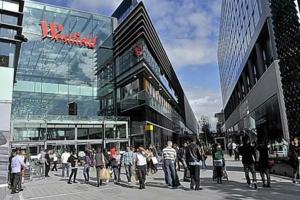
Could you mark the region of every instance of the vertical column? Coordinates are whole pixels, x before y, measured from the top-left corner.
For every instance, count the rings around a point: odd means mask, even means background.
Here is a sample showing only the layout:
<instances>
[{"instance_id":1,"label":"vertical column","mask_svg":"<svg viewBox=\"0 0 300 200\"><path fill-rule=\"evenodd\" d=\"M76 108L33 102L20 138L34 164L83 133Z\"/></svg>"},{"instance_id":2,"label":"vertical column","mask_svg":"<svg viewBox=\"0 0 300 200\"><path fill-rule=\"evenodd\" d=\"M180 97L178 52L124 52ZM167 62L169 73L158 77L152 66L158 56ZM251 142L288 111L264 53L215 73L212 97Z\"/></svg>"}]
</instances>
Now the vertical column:
<instances>
[{"instance_id":1,"label":"vertical column","mask_svg":"<svg viewBox=\"0 0 300 200\"><path fill-rule=\"evenodd\" d=\"M264 72L264 62L263 55L261 47L262 46L258 43L255 44L256 54L256 63L258 78L260 78Z\"/></svg>"},{"instance_id":2,"label":"vertical column","mask_svg":"<svg viewBox=\"0 0 300 200\"><path fill-rule=\"evenodd\" d=\"M247 95L249 91L248 88L249 88L247 80L246 74L243 70L242 74L242 78L245 92L245 95Z\"/></svg>"},{"instance_id":3,"label":"vertical column","mask_svg":"<svg viewBox=\"0 0 300 200\"><path fill-rule=\"evenodd\" d=\"M75 125L75 142L74 147L75 145L75 150L78 151L77 146L78 139L77 135L78 137L78 132L77 125Z\"/></svg>"},{"instance_id":4,"label":"vertical column","mask_svg":"<svg viewBox=\"0 0 300 200\"><path fill-rule=\"evenodd\" d=\"M253 68L253 64L250 59L249 61L248 59L247 66L248 73L249 75L250 85L251 89L255 84L255 81Z\"/></svg>"},{"instance_id":5,"label":"vertical column","mask_svg":"<svg viewBox=\"0 0 300 200\"><path fill-rule=\"evenodd\" d=\"M286 111L286 107L285 104L283 91L282 84L282 79L280 73L281 75L279 68L280 67L278 63L280 62L277 59L275 62L276 78L278 89L278 93L277 98L278 96L278 102L280 113L281 121L283 132L283 136L286 141L290 141L290 135L289 131L288 122Z\"/></svg>"},{"instance_id":6,"label":"vertical column","mask_svg":"<svg viewBox=\"0 0 300 200\"><path fill-rule=\"evenodd\" d=\"M243 97L242 93L242 89L240 81L240 79L237 83L238 89L237 87L238 91L236 92L240 93L240 97L238 97L239 101L239 103L242 101Z\"/></svg>"}]
</instances>

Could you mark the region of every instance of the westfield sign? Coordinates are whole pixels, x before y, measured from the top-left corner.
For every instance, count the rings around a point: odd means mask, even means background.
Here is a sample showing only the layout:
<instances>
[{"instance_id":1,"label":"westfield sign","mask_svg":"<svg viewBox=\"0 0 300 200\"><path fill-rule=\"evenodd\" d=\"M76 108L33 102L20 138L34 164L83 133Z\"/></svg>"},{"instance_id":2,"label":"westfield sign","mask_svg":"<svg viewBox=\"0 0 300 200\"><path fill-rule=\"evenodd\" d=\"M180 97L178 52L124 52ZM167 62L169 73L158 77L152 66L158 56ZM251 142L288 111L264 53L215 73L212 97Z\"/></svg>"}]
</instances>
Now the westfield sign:
<instances>
[{"instance_id":1,"label":"westfield sign","mask_svg":"<svg viewBox=\"0 0 300 200\"><path fill-rule=\"evenodd\" d=\"M48 38L50 38L56 41L71 45L77 45L75 46L85 47L90 49L94 49L96 46L96 38L89 38L85 37L81 38L81 34L78 32L67 34L61 34L63 30L63 25L61 24L56 25L53 22L49 23L49 27L46 21L41 21L41 23L42 35L43 39Z\"/></svg>"}]
</instances>

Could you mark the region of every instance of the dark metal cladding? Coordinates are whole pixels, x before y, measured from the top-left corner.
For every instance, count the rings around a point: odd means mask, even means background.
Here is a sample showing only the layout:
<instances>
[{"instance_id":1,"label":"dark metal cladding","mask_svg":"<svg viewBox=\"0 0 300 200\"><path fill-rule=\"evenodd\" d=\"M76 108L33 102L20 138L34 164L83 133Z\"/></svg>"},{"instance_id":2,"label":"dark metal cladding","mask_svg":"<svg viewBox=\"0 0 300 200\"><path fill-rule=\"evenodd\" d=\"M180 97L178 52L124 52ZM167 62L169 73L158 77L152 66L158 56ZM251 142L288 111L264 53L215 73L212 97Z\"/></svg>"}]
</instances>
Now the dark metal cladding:
<instances>
[{"instance_id":1,"label":"dark metal cladding","mask_svg":"<svg viewBox=\"0 0 300 200\"><path fill-rule=\"evenodd\" d=\"M294 0L271 0L271 8L274 30L274 35L275 33L277 51L280 62L279 61L282 80L282 84L286 108L286 112L288 120L288 124L291 137L295 136L299 136L300 124L300 84L299 80L300 74L300 26L295 3Z\"/></svg>"}]
</instances>

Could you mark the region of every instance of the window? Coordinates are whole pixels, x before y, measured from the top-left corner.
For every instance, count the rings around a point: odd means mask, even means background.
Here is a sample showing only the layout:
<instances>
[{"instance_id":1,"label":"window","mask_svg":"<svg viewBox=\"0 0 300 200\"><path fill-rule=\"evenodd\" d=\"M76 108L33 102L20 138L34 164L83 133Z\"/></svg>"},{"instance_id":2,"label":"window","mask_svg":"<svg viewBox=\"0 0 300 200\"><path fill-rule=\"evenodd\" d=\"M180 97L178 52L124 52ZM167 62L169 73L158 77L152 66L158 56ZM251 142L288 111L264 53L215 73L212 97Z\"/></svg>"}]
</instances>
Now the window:
<instances>
[{"instance_id":1,"label":"window","mask_svg":"<svg viewBox=\"0 0 300 200\"><path fill-rule=\"evenodd\" d=\"M115 137L115 126L112 124L105 124L105 138L108 139L114 139Z\"/></svg>"},{"instance_id":2,"label":"window","mask_svg":"<svg viewBox=\"0 0 300 200\"><path fill-rule=\"evenodd\" d=\"M15 48L15 44L8 43L4 43L0 42L0 66L7 67L14 67L14 60Z\"/></svg>"},{"instance_id":3,"label":"window","mask_svg":"<svg viewBox=\"0 0 300 200\"><path fill-rule=\"evenodd\" d=\"M103 137L103 127L101 124L101 127L97 128L90 128L89 131L89 139L102 139Z\"/></svg>"},{"instance_id":4,"label":"window","mask_svg":"<svg viewBox=\"0 0 300 200\"><path fill-rule=\"evenodd\" d=\"M8 0L0 0L0 8L2 9L11 11L15 12L19 12L19 3L17 2L12 1Z\"/></svg>"},{"instance_id":5,"label":"window","mask_svg":"<svg viewBox=\"0 0 300 200\"><path fill-rule=\"evenodd\" d=\"M77 136L78 140L85 140L89 138L88 135L89 135L88 130L89 129L85 129L79 128L77 130Z\"/></svg>"},{"instance_id":6,"label":"window","mask_svg":"<svg viewBox=\"0 0 300 200\"><path fill-rule=\"evenodd\" d=\"M126 98L135 94L139 92L139 79L136 79L136 80L128 84L121 89L121 95L122 99L125 98Z\"/></svg>"}]
</instances>

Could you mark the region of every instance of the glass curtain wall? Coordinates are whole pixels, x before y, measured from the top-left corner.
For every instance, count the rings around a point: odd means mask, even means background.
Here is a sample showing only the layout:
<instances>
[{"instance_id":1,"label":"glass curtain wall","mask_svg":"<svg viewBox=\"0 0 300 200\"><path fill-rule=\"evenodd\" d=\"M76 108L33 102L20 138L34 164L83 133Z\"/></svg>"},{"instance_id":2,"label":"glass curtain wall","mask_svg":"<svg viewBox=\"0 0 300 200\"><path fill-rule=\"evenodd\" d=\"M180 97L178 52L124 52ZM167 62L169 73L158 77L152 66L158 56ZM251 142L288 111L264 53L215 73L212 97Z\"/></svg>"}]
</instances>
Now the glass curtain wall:
<instances>
[{"instance_id":1,"label":"glass curtain wall","mask_svg":"<svg viewBox=\"0 0 300 200\"><path fill-rule=\"evenodd\" d=\"M97 80L95 74L96 61L95 50L112 34L112 29L111 18L68 9L55 7L42 4L35 2L26 1L24 11L23 33L28 40L22 47L19 65L17 72L17 81L14 92L13 113L16 116L38 115L42 114L47 115L68 115L68 103L73 102L77 102L78 116L96 116L98 109L98 102L96 99ZM49 26L52 21L56 26L60 23L63 27L62 35L80 33L80 37L96 38L97 44L95 49L87 48L56 41L50 38L42 39L41 20L45 20Z\"/></svg>"}]
</instances>

